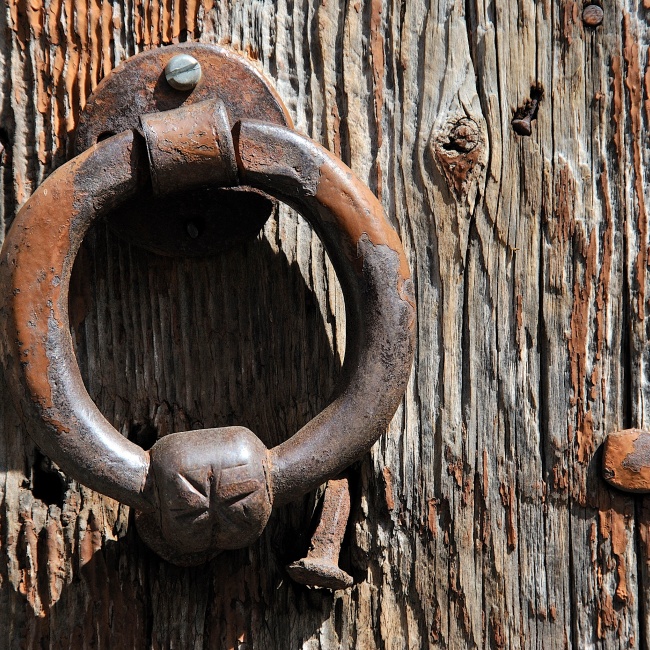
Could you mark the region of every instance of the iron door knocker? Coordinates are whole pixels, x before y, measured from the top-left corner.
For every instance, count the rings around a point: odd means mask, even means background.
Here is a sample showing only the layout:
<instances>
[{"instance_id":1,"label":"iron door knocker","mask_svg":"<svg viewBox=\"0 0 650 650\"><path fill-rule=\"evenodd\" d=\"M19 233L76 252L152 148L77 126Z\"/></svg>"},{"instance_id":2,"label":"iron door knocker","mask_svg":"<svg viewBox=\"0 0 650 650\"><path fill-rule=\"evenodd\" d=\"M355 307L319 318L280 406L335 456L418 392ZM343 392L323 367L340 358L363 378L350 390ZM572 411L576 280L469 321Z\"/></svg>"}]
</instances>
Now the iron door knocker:
<instances>
[{"instance_id":1,"label":"iron door knocker","mask_svg":"<svg viewBox=\"0 0 650 650\"><path fill-rule=\"evenodd\" d=\"M135 508L138 531L151 548L164 558L182 565L201 563L221 550L247 546L261 535L274 505L291 501L335 477L367 451L387 427L402 398L409 377L414 351L415 306L409 268L400 239L388 222L377 199L340 160L316 143L287 126L286 112L261 76L240 58L221 48L191 45L170 47L136 56L117 69L98 87L84 114L77 138L86 150L50 175L20 210L6 238L0 260L0 313L7 329L2 355L17 407L35 441L66 473L93 489ZM101 216L152 189L159 202L183 192L214 192L216 188L231 188L241 200L262 203L266 193L297 209L309 221L326 247L344 293L347 324L347 348L337 395L327 408L282 444L269 450L253 432L241 426L177 432L161 438L147 452L124 437L105 419L86 392L74 354L68 315L68 289L74 258L89 227ZM203 66L203 78L178 89L164 83L163 64L179 53L193 55ZM119 77L122 90L130 77L137 79L131 96L112 98L123 107L114 111L106 107ZM239 88L217 83L204 87L216 72ZM243 228L259 232L258 221Z\"/></svg>"}]
</instances>

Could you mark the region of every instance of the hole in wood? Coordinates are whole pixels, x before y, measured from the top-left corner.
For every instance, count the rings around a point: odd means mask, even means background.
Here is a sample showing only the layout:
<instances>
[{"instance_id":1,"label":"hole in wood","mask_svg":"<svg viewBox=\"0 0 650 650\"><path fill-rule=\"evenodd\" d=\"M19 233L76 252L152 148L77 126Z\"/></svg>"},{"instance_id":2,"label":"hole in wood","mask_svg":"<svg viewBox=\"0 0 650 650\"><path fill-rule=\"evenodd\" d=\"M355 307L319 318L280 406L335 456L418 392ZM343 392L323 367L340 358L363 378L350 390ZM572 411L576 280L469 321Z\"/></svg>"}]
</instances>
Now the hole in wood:
<instances>
[{"instance_id":1,"label":"hole in wood","mask_svg":"<svg viewBox=\"0 0 650 650\"><path fill-rule=\"evenodd\" d=\"M32 470L32 490L33 496L48 505L55 505L62 509L66 485L62 475L53 465L50 459L37 450L35 452L35 460Z\"/></svg>"}]
</instances>

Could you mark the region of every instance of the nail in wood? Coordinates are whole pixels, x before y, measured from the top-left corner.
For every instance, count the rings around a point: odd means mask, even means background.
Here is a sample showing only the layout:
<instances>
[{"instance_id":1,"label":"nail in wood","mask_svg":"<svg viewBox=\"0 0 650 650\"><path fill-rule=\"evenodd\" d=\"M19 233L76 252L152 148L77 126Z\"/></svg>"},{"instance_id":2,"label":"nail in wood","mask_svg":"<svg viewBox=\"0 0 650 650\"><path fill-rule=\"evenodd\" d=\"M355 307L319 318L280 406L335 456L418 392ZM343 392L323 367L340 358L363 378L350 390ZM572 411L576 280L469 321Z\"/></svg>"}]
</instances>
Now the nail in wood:
<instances>
[{"instance_id":1,"label":"nail in wood","mask_svg":"<svg viewBox=\"0 0 650 650\"><path fill-rule=\"evenodd\" d=\"M287 571L294 581L310 586L328 588L333 590L344 589L353 584L353 578L338 566L339 555L350 512L350 495L348 477L330 480L326 486L320 520L311 542L311 546L306 558L297 561L287 567Z\"/></svg>"},{"instance_id":2,"label":"nail in wood","mask_svg":"<svg viewBox=\"0 0 650 650\"><path fill-rule=\"evenodd\" d=\"M536 116L539 104L539 100L535 98L532 98L527 109L526 113L522 116L514 118L511 123L514 131L519 135L526 136L530 136L532 133L532 120L536 118Z\"/></svg>"}]
</instances>

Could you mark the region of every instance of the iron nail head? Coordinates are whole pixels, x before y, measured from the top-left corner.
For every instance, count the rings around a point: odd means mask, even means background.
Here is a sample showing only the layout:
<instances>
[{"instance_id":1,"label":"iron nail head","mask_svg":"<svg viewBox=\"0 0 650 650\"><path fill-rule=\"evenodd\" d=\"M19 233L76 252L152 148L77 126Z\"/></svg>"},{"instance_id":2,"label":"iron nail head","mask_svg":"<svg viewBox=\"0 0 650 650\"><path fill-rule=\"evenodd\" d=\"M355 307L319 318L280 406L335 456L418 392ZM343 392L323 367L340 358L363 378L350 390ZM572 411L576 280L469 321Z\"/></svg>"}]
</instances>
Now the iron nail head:
<instances>
[{"instance_id":1,"label":"iron nail head","mask_svg":"<svg viewBox=\"0 0 650 650\"><path fill-rule=\"evenodd\" d=\"M583 19L584 23L590 27L596 27L600 25L603 21L604 14L603 10L599 5L595 4L590 4L585 7L583 11Z\"/></svg>"},{"instance_id":2,"label":"iron nail head","mask_svg":"<svg viewBox=\"0 0 650 650\"><path fill-rule=\"evenodd\" d=\"M201 66L198 60L192 56L187 54L178 54L171 58L165 67L165 76L167 81L174 89L182 91L188 91L194 89L201 79L202 73Z\"/></svg>"}]
</instances>

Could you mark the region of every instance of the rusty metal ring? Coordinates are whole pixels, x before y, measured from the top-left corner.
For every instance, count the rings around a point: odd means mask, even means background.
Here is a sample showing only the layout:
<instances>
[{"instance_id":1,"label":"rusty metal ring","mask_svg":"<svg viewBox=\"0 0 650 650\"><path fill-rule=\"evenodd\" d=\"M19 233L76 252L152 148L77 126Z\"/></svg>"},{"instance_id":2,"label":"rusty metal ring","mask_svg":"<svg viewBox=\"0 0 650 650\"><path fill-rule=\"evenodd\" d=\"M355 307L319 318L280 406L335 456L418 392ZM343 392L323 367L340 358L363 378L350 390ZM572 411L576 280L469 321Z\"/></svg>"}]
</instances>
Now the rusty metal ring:
<instances>
[{"instance_id":1,"label":"rusty metal ring","mask_svg":"<svg viewBox=\"0 0 650 650\"><path fill-rule=\"evenodd\" d=\"M136 508L139 533L160 554L177 564L197 564L222 549L246 546L261 534L274 504L285 503L317 487L363 455L387 427L403 395L409 377L414 347L415 307L409 269L399 237L388 222L377 200L343 163L310 139L284 127L249 121L238 122L231 131L224 110L215 102L192 106L191 114L156 114L142 118L145 140L135 132L124 132L99 143L54 172L21 209L8 233L0 259L0 313L7 327L3 359L18 409L35 441L65 472L89 487ZM204 183L254 186L295 207L309 220L324 244L338 276L345 299L347 339L341 382L336 397L329 406L287 441L270 450L249 430L238 427L174 433L159 440L149 452L128 441L103 417L85 390L73 350L68 317L68 290L73 261L89 225L152 182L161 193L172 178L176 188Z\"/></svg>"}]
</instances>

